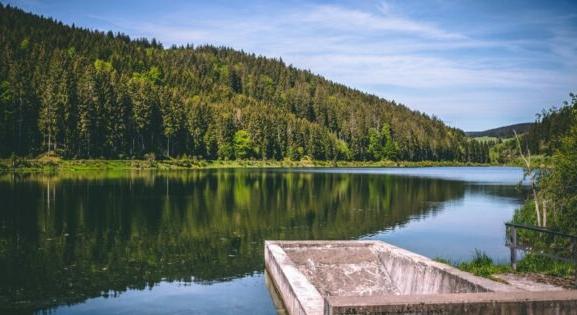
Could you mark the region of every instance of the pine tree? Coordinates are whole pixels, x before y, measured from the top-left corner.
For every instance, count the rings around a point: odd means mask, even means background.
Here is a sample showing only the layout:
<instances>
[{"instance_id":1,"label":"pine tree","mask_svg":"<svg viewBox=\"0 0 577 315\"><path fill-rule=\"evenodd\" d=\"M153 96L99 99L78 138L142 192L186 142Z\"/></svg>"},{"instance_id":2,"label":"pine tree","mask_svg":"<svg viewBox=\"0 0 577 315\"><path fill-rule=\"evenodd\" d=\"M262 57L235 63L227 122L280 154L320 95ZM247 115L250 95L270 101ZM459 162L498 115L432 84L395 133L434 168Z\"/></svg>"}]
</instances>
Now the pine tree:
<instances>
[{"instance_id":1,"label":"pine tree","mask_svg":"<svg viewBox=\"0 0 577 315\"><path fill-rule=\"evenodd\" d=\"M48 152L52 151L56 151L59 142L62 143L60 135L64 130L63 122L64 116L64 110L69 104L69 93L66 84L63 66L63 60L58 52L51 61L50 68L48 76L44 82L43 92L41 100L41 106L39 116L39 129L43 135L43 140L45 147Z\"/></svg>"}]
</instances>

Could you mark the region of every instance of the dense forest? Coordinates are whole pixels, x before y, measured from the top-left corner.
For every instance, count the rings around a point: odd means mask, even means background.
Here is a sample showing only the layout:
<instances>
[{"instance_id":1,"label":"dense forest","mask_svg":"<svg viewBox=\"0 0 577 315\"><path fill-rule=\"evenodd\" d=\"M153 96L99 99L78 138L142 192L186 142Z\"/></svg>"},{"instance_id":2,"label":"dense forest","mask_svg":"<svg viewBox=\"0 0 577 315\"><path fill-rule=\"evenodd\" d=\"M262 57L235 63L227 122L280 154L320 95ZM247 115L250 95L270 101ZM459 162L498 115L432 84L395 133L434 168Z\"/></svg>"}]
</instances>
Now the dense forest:
<instances>
[{"instance_id":1,"label":"dense forest","mask_svg":"<svg viewBox=\"0 0 577 315\"><path fill-rule=\"evenodd\" d=\"M66 158L105 158L182 157L211 160L252 159L386 160L488 162L489 145L469 139L461 130L448 127L438 119L409 109L403 105L355 90L286 64L280 59L272 59L227 48L207 46L164 47L154 39L131 39L126 35L87 30L28 13L13 7L0 5L0 157L15 156L35 157L47 151Z\"/></svg>"},{"instance_id":2,"label":"dense forest","mask_svg":"<svg viewBox=\"0 0 577 315\"><path fill-rule=\"evenodd\" d=\"M471 137L491 137L506 138L513 137L515 132L520 134L528 131L532 127L533 123L521 123L495 128L483 131L476 131L466 132L465 134Z\"/></svg>"},{"instance_id":3,"label":"dense forest","mask_svg":"<svg viewBox=\"0 0 577 315\"><path fill-rule=\"evenodd\" d=\"M560 107L542 111L537 117L536 123L528 131L524 138L528 150L536 154L543 154L552 155L558 151L562 145L563 139L577 123L574 114L577 109L577 96L571 93L570 98L570 102L566 102Z\"/></svg>"},{"instance_id":4,"label":"dense forest","mask_svg":"<svg viewBox=\"0 0 577 315\"><path fill-rule=\"evenodd\" d=\"M564 138L577 123L574 116L574 112L577 111L577 96L570 93L570 102L565 102L559 107L554 107L538 113L535 122L531 124L528 129L515 129L518 135L522 151L526 155L545 157L551 157L561 148ZM487 141L491 148L490 151L491 161L498 163L507 163L519 159L520 153L517 141L513 135L512 138Z\"/></svg>"}]
</instances>

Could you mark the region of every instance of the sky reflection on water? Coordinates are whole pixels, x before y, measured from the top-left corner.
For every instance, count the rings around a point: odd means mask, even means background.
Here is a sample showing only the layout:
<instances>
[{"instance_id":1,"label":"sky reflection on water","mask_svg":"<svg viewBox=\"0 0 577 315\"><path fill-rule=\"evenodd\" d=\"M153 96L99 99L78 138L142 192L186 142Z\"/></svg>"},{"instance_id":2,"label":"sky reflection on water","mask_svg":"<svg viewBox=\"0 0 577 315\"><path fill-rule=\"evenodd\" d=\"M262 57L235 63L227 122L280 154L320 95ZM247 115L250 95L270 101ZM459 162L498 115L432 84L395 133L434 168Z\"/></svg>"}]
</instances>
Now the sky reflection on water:
<instances>
[{"instance_id":1,"label":"sky reflection on water","mask_svg":"<svg viewBox=\"0 0 577 315\"><path fill-rule=\"evenodd\" d=\"M263 279L263 242L267 239L375 239L382 240L433 258L440 257L454 261L467 260L477 248L500 262L508 260L508 252L504 244L504 224L523 201L524 194L517 185L522 178L522 170L517 168L487 167L441 168L391 169L278 169L204 170L185 172L139 172L122 175L75 174L63 176L29 175L18 177L0 176L0 194L4 207L0 211L0 269L0 301L5 300L2 307L19 305L19 310L50 310L56 314L184 314L269 314L275 312Z\"/></svg>"}]
</instances>

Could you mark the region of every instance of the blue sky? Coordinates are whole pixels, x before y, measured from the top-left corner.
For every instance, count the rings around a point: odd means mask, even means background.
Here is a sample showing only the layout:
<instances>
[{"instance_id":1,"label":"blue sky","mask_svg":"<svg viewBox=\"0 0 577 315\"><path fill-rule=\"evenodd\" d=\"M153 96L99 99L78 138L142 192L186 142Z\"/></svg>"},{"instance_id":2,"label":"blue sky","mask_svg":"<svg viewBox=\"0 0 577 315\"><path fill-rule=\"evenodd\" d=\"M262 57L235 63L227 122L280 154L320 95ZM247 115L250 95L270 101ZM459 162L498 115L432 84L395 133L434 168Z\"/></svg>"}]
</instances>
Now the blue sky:
<instances>
[{"instance_id":1,"label":"blue sky","mask_svg":"<svg viewBox=\"0 0 577 315\"><path fill-rule=\"evenodd\" d=\"M334 1L205 1L168 0L164 1L68 1L16 0L5 2L35 13L53 17L66 23L95 29L119 31L134 37L155 37L166 46L189 43L222 45L271 57L281 57L286 62L322 75L334 81L405 104L411 108L435 115L450 125L467 130L482 130L502 125L535 120L535 114L545 108L559 105L568 98L569 92L577 92L577 1L460 1L444 0L422 1Z\"/></svg>"}]
</instances>

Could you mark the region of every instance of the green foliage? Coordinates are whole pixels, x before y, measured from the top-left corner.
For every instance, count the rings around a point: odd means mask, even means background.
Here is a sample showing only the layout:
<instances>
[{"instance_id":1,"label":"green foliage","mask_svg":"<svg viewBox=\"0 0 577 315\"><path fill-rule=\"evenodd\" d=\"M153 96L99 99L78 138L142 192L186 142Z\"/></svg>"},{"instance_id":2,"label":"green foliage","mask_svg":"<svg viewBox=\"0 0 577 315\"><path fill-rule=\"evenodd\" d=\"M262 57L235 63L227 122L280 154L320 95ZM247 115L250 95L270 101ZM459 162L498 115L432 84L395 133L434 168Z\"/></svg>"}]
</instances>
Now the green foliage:
<instances>
[{"instance_id":1,"label":"green foliage","mask_svg":"<svg viewBox=\"0 0 577 315\"><path fill-rule=\"evenodd\" d=\"M240 130L235 133L234 138L234 151L236 159L247 159L252 157L254 149L253 148L253 144L248 131L244 130Z\"/></svg>"},{"instance_id":2,"label":"green foliage","mask_svg":"<svg viewBox=\"0 0 577 315\"><path fill-rule=\"evenodd\" d=\"M543 112L537 115L537 121L524 138L528 150L535 154L540 153L552 155L562 146L564 138L572 127L575 126L575 120L574 113L577 108L576 95L570 94L571 102L566 102L559 108L554 108L547 110L543 110Z\"/></svg>"},{"instance_id":3,"label":"green foliage","mask_svg":"<svg viewBox=\"0 0 577 315\"><path fill-rule=\"evenodd\" d=\"M229 72L229 76L228 77L230 89L235 93L241 93L242 91L242 79L235 69Z\"/></svg>"},{"instance_id":4,"label":"green foliage","mask_svg":"<svg viewBox=\"0 0 577 315\"><path fill-rule=\"evenodd\" d=\"M341 140L337 140L336 145L336 159L339 160L351 160L351 154L350 150L345 142Z\"/></svg>"},{"instance_id":5,"label":"green foliage","mask_svg":"<svg viewBox=\"0 0 577 315\"><path fill-rule=\"evenodd\" d=\"M570 263L564 262L533 254L527 254L517 264L517 268L516 272L521 273L538 273L552 276L570 278L574 277L574 265ZM503 273L513 272L509 264L496 264L482 251L476 250L473 257L470 261L458 263L454 265L460 269L472 273L478 276L489 278L493 275ZM434 259L439 262L451 265L450 262L441 258Z\"/></svg>"},{"instance_id":6,"label":"green foliage","mask_svg":"<svg viewBox=\"0 0 577 315\"><path fill-rule=\"evenodd\" d=\"M573 108L570 114L572 128L562 137L559 150L555 154L553 158L553 167L543 179L541 184L544 192L550 202L553 211L552 220L552 226L568 233L577 235L577 96L572 95Z\"/></svg>"},{"instance_id":7,"label":"green foliage","mask_svg":"<svg viewBox=\"0 0 577 315\"><path fill-rule=\"evenodd\" d=\"M473 139L479 142L497 142L500 138L495 137L491 136L484 136L480 137L474 137Z\"/></svg>"},{"instance_id":8,"label":"green foliage","mask_svg":"<svg viewBox=\"0 0 577 315\"><path fill-rule=\"evenodd\" d=\"M535 203L530 200L526 201L521 207L516 210L513 216L512 223L520 224L524 224L535 225L537 221L535 211Z\"/></svg>"},{"instance_id":9,"label":"green foliage","mask_svg":"<svg viewBox=\"0 0 577 315\"><path fill-rule=\"evenodd\" d=\"M570 263L564 262L546 257L532 254L527 254L522 260L518 262L517 267L517 272L540 273L553 276L560 277L572 278L574 275L574 265Z\"/></svg>"},{"instance_id":10,"label":"green foliage","mask_svg":"<svg viewBox=\"0 0 577 315\"><path fill-rule=\"evenodd\" d=\"M381 159L383 154L382 153L383 147L381 141L380 136L376 128L370 128L368 131L368 147L367 149L369 154L369 158L372 160L379 160Z\"/></svg>"},{"instance_id":11,"label":"green foliage","mask_svg":"<svg viewBox=\"0 0 577 315\"><path fill-rule=\"evenodd\" d=\"M162 82L162 74L160 69L156 66L152 66L145 75L145 77L149 80L154 83L159 84Z\"/></svg>"},{"instance_id":12,"label":"green foliage","mask_svg":"<svg viewBox=\"0 0 577 315\"><path fill-rule=\"evenodd\" d=\"M391 135L391 132L389 124L385 123L380 131L375 128L370 128L368 132L368 152L371 160L392 160L396 159L398 148Z\"/></svg>"},{"instance_id":13,"label":"green foliage","mask_svg":"<svg viewBox=\"0 0 577 315\"><path fill-rule=\"evenodd\" d=\"M535 125L534 130L546 130L551 127L551 121L560 121L558 128L538 137L536 150L546 152L552 148L557 148L547 167L538 164L536 169L530 170L536 180L534 198L539 198L540 209L538 219L535 199L530 199L519 209L515 213L512 222L535 225L540 224L551 230L577 235L577 99L576 95L571 95L571 105L567 104L559 110L551 111L544 115L543 120ZM569 239L548 234L519 230L517 234L517 241L530 245L534 253L543 252L567 258L573 258L572 245ZM558 261L529 254L519 265L519 270L529 272L543 272L552 275L565 277L574 274L574 266ZM531 141L535 141L534 134L529 133L525 139L531 146Z\"/></svg>"},{"instance_id":14,"label":"green foliage","mask_svg":"<svg viewBox=\"0 0 577 315\"><path fill-rule=\"evenodd\" d=\"M511 268L507 265L497 265L493 263L492 259L483 252L475 248L475 252L472 260L467 262L461 262L457 267L462 270L472 273L478 276L489 277L494 274L509 272Z\"/></svg>"},{"instance_id":15,"label":"green foliage","mask_svg":"<svg viewBox=\"0 0 577 315\"><path fill-rule=\"evenodd\" d=\"M111 63L103 60L97 59L96 59L94 63L94 68L95 68L97 72L107 72L109 73L113 71L113 67Z\"/></svg>"},{"instance_id":16,"label":"green foliage","mask_svg":"<svg viewBox=\"0 0 577 315\"><path fill-rule=\"evenodd\" d=\"M65 158L98 158L141 157L148 152L160 156L190 156L204 160L244 158L266 159L294 159L378 161L382 160L488 162L488 151L476 142L469 141L462 131L447 126L438 119L410 110L405 106L334 83L314 74L288 66L280 60L264 58L226 48L208 46L163 48L156 40L139 39L133 40L123 34L104 33L71 27L12 8L0 5L0 120L0 157L7 157L13 152L20 156L28 156L55 150ZM234 136L239 129L250 133L251 151L236 152Z\"/></svg>"},{"instance_id":17,"label":"green foliage","mask_svg":"<svg viewBox=\"0 0 577 315\"><path fill-rule=\"evenodd\" d=\"M552 145L558 148L545 167L538 162L537 165L540 169L536 171L539 175L536 184L548 210L547 217L547 227L554 230L557 230L572 234L577 234L577 189L577 96L571 95L572 99L571 104L562 108L557 112L550 112L551 117L556 117L558 113L563 113L564 117L563 120L568 122L570 127L561 127L566 128L563 134L558 130L557 140L547 143L548 147ZM537 220L533 201L529 201L515 213L514 222L530 224L536 224ZM538 124L536 124L537 128L543 128Z\"/></svg>"},{"instance_id":18,"label":"green foliage","mask_svg":"<svg viewBox=\"0 0 577 315\"><path fill-rule=\"evenodd\" d=\"M397 158L398 150L398 146L394 141L391 134L391 130L389 124L385 123L382 128L381 133L381 143L383 146L383 152L382 159L389 160L394 160Z\"/></svg>"},{"instance_id":19,"label":"green foliage","mask_svg":"<svg viewBox=\"0 0 577 315\"><path fill-rule=\"evenodd\" d=\"M570 131L576 123L574 112L577 108L576 95L570 94L571 102L566 102L560 107L542 111L537 117L535 123L531 125L528 132L520 135L521 145L524 155L541 156L549 157L554 155L564 145L565 139ZM491 142L492 146L491 151L491 158L492 162L505 163L515 162L520 157L518 146L514 138L508 139L500 139L495 142ZM542 167L548 165L540 163L532 163L537 166Z\"/></svg>"},{"instance_id":20,"label":"green foliage","mask_svg":"<svg viewBox=\"0 0 577 315\"><path fill-rule=\"evenodd\" d=\"M19 46L21 50L26 50L28 49L30 45L30 41L29 38L25 38L20 42L20 46Z\"/></svg>"}]
</instances>

